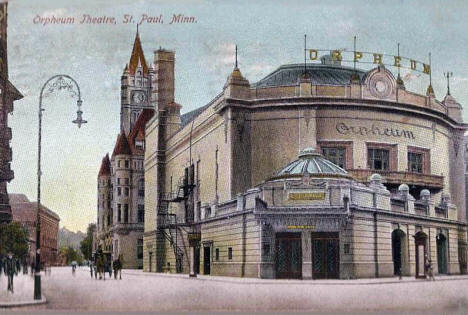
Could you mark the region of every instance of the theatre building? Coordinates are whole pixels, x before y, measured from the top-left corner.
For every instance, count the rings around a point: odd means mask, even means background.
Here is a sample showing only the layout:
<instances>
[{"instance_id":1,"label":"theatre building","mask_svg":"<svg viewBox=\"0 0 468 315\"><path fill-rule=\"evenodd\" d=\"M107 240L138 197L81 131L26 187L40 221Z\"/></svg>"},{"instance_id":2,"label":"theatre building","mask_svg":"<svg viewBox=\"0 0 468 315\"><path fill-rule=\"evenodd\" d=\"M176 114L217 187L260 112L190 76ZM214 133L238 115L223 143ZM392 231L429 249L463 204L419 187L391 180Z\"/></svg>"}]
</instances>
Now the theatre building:
<instances>
[{"instance_id":1,"label":"theatre building","mask_svg":"<svg viewBox=\"0 0 468 315\"><path fill-rule=\"evenodd\" d=\"M425 277L424 262L430 259L436 274L466 274L467 248L463 135L467 127L462 121L462 108L449 93L442 101L437 100L430 85L424 96L407 90L403 81L381 65L368 71L356 70L324 57L319 63L283 65L256 83L249 83L236 65L219 95L205 106L181 115L181 106L174 101L175 52L160 49L155 52L152 101L156 114L146 123L144 168L145 176L145 213L143 251L143 269L148 272L169 272L267 278L339 278L390 277L398 274Z\"/></svg>"}]
</instances>

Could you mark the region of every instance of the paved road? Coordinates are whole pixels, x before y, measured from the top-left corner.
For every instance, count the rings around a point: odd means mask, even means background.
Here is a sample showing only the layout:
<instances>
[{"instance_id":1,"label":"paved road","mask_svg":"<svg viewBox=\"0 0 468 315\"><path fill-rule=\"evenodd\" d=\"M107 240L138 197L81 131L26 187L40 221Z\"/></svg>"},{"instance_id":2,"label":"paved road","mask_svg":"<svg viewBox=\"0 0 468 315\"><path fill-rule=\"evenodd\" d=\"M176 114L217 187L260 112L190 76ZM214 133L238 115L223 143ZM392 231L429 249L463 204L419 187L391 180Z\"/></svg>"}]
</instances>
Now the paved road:
<instances>
[{"instance_id":1,"label":"paved road","mask_svg":"<svg viewBox=\"0 0 468 315\"><path fill-rule=\"evenodd\" d=\"M91 279L88 268L77 269L76 276L72 276L71 267L53 268L51 276L43 277L43 291L49 302L45 307L49 309L61 309L121 311L182 310L198 311L207 310L241 310L246 311L267 310L358 311L391 310L395 311L428 310L447 310L468 312L468 279L454 280L424 281L382 284L351 280L343 284L324 281L282 281L275 283L271 281L217 281L185 278L143 273L139 271L124 271L122 280L107 279L103 281Z\"/></svg>"}]
</instances>

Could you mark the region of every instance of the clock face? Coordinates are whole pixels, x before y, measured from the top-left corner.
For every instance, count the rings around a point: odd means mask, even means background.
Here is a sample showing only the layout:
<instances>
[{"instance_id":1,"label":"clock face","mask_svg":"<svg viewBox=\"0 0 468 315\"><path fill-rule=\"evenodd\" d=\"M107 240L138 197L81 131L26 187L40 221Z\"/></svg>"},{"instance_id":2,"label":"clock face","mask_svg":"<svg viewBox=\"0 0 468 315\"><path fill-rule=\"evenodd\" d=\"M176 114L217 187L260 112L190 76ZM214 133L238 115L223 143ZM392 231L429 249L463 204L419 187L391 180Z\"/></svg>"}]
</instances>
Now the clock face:
<instances>
[{"instance_id":1,"label":"clock face","mask_svg":"<svg viewBox=\"0 0 468 315\"><path fill-rule=\"evenodd\" d=\"M133 101L138 104L139 104L145 101L146 100L146 96L144 92L140 91L135 91L133 95Z\"/></svg>"}]
</instances>

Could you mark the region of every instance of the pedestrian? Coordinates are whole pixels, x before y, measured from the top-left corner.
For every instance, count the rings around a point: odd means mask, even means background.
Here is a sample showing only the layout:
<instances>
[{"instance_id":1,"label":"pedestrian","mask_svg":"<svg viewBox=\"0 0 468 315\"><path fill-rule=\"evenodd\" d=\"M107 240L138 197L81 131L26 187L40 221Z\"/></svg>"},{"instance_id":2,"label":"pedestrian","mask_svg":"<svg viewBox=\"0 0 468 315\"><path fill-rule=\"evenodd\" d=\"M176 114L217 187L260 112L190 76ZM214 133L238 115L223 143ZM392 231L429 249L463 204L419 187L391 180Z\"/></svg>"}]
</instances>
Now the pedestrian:
<instances>
[{"instance_id":1,"label":"pedestrian","mask_svg":"<svg viewBox=\"0 0 468 315\"><path fill-rule=\"evenodd\" d=\"M431 280L435 281L433 270L433 268L430 258L428 261L427 259L426 268L426 273L430 281Z\"/></svg>"},{"instance_id":2,"label":"pedestrian","mask_svg":"<svg viewBox=\"0 0 468 315\"><path fill-rule=\"evenodd\" d=\"M93 264L91 261L89 264L90 270L91 278L93 278Z\"/></svg>"},{"instance_id":3,"label":"pedestrian","mask_svg":"<svg viewBox=\"0 0 468 315\"><path fill-rule=\"evenodd\" d=\"M112 261L109 261L107 265L108 270L109 274L109 278L113 277L112 276Z\"/></svg>"},{"instance_id":4,"label":"pedestrian","mask_svg":"<svg viewBox=\"0 0 468 315\"><path fill-rule=\"evenodd\" d=\"M11 252L9 252L5 261L5 265L4 265L6 276L7 274L8 280L8 286L7 290L12 292L13 293L14 293L13 284L13 278L17 273L16 259L13 256Z\"/></svg>"}]
</instances>

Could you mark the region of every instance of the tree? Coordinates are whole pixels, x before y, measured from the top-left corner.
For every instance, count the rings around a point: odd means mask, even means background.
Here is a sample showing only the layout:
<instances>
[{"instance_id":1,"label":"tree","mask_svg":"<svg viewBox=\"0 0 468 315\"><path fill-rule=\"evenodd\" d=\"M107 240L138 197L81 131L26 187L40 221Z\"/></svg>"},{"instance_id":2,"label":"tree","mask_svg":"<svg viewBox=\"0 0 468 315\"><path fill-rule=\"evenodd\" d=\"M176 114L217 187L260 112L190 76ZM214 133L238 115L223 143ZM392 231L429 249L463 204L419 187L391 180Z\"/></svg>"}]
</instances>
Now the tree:
<instances>
[{"instance_id":1,"label":"tree","mask_svg":"<svg viewBox=\"0 0 468 315\"><path fill-rule=\"evenodd\" d=\"M65 257L66 263L67 265L71 263L72 261L76 261L79 263L80 263L84 260L83 259L82 255L78 251L71 247L62 246L60 249L60 253Z\"/></svg>"},{"instance_id":2,"label":"tree","mask_svg":"<svg viewBox=\"0 0 468 315\"><path fill-rule=\"evenodd\" d=\"M80 243L80 248L83 255L86 260L91 260L92 256L92 252L93 234L96 228L96 224L91 222L88 226L87 231L87 235L85 239Z\"/></svg>"},{"instance_id":3,"label":"tree","mask_svg":"<svg viewBox=\"0 0 468 315\"><path fill-rule=\"evenodd\" d=\"M8 224L0 224L0 256L6 256L10 251L17 259L22 259L26 257L28 253L29 248L28 241L28 234L24 228L17 222L13 222Z\"/></svg>"}]
</instances>

